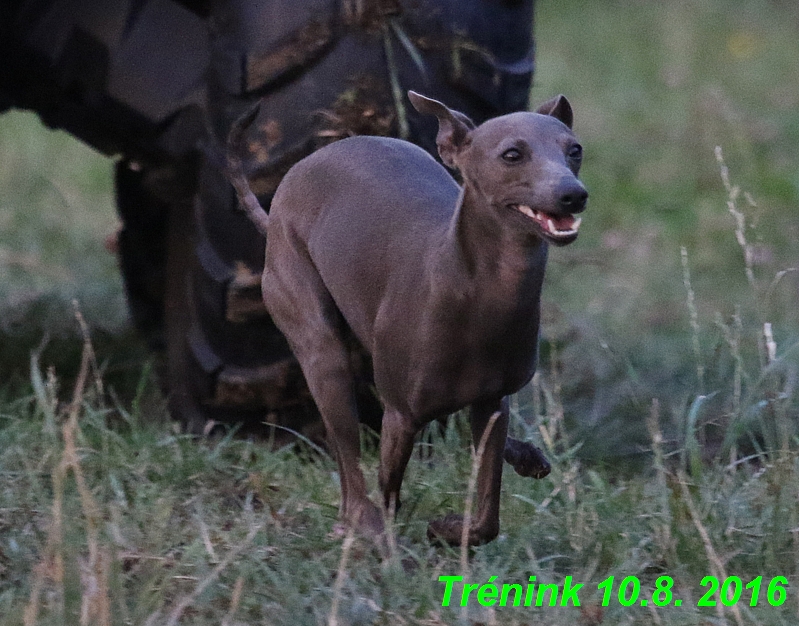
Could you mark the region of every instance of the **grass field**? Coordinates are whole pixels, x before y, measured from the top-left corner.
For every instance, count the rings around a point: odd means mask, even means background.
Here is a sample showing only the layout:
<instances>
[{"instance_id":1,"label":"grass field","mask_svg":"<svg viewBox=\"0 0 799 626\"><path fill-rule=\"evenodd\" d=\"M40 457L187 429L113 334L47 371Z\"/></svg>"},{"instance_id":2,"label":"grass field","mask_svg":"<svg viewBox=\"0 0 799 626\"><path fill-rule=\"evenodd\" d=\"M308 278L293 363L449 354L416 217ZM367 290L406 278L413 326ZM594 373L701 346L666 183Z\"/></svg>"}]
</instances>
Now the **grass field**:
<instances>
[{"instance_id":1,"label":"grass field","mask_svg":"<svg viewBox=\"0 0 799 626\"><path fill-rule=\"evenodd\" d=\"M540 624L789 625L799 620L799 470L797 415L799 182L799 7L783 0L681 0L665 3L568 1L538 3L535 103L561 92L570 98L586 156L582 175L592 195L578 242L549 254L540 374L513 402L513 430L547 448L554 472L539 482L505 471L501 538L469 553L429 546L424 534L429 518L463 508L472 461L460 416L410 463L392 556L381 561L367 543L337 532L338 479L332 459L310 447L270 453L264 445L229 437L200 442L181 435L169 422L145 351L128 326L120 277L103 241L116 227L109 161L61 133L44 130L33 115L14 111L0 117L0 626L23 624L339 624ZM441 606L445 588L440 576L462 576L465 584L520 584L580 584L580 606L501 606L477 588L461 608L461 584L455 584L450 606ZM367 480L376 485L375 441L365 434ZM706 577L715 577L740 598L716 596ZM93 352L85 345L72 300L85 318ZM602 580L613 579L605 607Z\"/></svg>"}]
</instances>

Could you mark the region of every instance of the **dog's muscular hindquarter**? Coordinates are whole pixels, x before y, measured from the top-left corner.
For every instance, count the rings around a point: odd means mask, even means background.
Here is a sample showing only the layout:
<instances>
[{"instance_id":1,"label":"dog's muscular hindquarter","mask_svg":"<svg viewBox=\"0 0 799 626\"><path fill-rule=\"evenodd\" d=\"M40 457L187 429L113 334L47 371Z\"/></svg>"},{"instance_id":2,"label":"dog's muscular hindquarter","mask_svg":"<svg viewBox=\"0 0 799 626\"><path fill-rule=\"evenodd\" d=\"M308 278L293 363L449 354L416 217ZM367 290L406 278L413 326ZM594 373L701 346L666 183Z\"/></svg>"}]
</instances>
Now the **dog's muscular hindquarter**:
<instances>
[{"instance_id":1,"label":"dog's muscular hindquarter","mask_svg":"<svg viewBox=\"0 0 799 626\"><path fill-rule=\"evenodd\" d=\"M429 422L468 405L475 447L486 433L477 486L477 508L468 537L469 544L489 542L499 531L499 501L503 455L521 474L541 477L550 471L547 461L533 445L507 439L508 414L507 397L529 382L536 369L540 298L549 242L562 246L576 239L579 219L573 216L585 208L587 194L577 178L582 152L570 129L573 118L569 104L562 95L542 105L536 113L516 113L491 120L476 128L467 118L437 102L411 92L411 101L420 112L436 115L439 121L438 147L445 164L462 172L462 187L425 151L407 142L390 138L356 137L333 143L296 164L285 176L274 197L268 219L249 190L236 157L229 155L229 173L245 209L268 238L262 286L265 305L296 355L321 414L340 469L343 519L364 531L379 534L383 528L383 512L370 501L360 466L358 421L347 337L352 333L372 358L375 385L384 409L381 438L379 480L385 507L398 506L400 487L416 434ZM457 545L461 541L462 519L451 515L430 524L430 534Z\"/></svg>"}]
</instances>

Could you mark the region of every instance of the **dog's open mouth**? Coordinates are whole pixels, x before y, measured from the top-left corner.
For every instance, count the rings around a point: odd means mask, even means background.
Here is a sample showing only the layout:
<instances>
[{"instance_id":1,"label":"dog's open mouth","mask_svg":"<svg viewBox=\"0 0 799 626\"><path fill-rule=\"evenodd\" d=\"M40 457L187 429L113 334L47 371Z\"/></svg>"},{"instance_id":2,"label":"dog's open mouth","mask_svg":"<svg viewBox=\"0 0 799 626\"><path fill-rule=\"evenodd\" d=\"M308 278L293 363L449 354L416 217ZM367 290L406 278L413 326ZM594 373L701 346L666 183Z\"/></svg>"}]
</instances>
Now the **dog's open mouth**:
<instances>
[{"instance_id":1,"label":"dog's open mouth","mask_svg":"<svg viewBox=\"0 0 799 626\"><path fill-rule=\"evenodd\" d=\"M577 237L579 227L581 223L581 218L571 215L557 216L541 211L535 210L528 206L524 205L512 205L513 208L535 221L545 237L552 240L557 243L568 243Z\"/></svg>"}]
</instances>

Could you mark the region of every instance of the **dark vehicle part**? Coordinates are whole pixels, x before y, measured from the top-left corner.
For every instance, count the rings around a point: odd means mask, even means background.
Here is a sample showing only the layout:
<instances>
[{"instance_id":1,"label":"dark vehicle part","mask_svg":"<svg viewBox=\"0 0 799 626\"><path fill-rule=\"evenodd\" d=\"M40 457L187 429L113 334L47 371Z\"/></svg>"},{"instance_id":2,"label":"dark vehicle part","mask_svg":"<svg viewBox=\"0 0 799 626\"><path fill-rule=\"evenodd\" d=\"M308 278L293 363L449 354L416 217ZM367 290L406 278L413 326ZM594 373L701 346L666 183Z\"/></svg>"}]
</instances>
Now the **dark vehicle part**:
<instances>
[{"instance_id":1,"label":"dark vehicle part","mask_svg":"<svg viewBox=\"0 0 799 626\"><path fill-rule=\"evenodd\" d=\"M123 224L119 244L120 261L133 321L155 350L165 356L164 382L173 416L193 432L202 432L209 422L243 422L257 429L262 422L313 436L319 424L299 368L261 304L259 279L265 242L236 206L235 194L203 147L207 142L223 143L232 122L259 100L262 108L246 141L251 185L265 207L281 178L292 164L322 145L356 133L405 137L435 154L435 127L406 104L405 91L419 89L480 121L499 114L527 108L533 70L533 0L231 0L227 1L123 0L96 2L81 0L7 0L0 5L0 110L15 107L34 109L48 126L63 128L104 153L119 156L116 166L117 205ZM366 422L378 427L380 410L365 374L359 395ZM354 364L366 373L369 364Z\"/></svg>"}]
</instances>

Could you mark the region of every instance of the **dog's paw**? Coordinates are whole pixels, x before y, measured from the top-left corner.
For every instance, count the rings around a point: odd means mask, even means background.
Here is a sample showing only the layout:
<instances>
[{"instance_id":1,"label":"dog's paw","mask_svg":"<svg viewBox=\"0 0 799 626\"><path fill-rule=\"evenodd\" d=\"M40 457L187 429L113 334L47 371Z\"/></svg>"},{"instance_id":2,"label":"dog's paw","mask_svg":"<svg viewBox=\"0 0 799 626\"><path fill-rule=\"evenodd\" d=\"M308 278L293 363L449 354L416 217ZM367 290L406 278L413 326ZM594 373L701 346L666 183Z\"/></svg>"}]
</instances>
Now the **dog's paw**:
<instances>
[{"instance_id":1,"label":"dog's paw","mask_svg":"<svg viewBox=\"0 0 799 626\"><path fill-rule=\"evenodd\" d=\"M463 533L463 515L451 513L443 517L431 521L428 526L427 533L428 540L433 544L442 545L447 544L451 546L458 546L462 545ZM470 546L482 545L495 539L498 533L498 529L489 531L473 526L469 528L467 543Z\"/></svg>"},{"instance_id":2,"label":"dog's paw","mask_svg":"<svg viewBox=\"0 0 799 626\"><path fill-rule=\"evenodd\" d=\"M530 442L524 442L508 437L506 441L504 452L504 460L512 466L518 475L540 479L546 477L551 471L551 466L541 450Z\"/></svg>"},{"instance_id":3,"label":"dog's paw","mask_svg":"<svg viewBox=\"0 0 799 626\"><path fill-rule=\"evenodd\" d=\"M428 539L431 543L441 545L447 544L453 546L459 546L462 540L463 516L458 514L450 513L444 517L433 520L428 524L427 535Z\"/></svg>"},{"instance_id":4,"label":"dog's paw","mask_svg":"<svg viewBox=\"0 0 799 626\"><path fill-rule=\"evenodd\" d=\"M365 537L378 537L384 534L385 529L383 512L369 500L367 500L351 508L352 514L348 516L348 523L361 535Z\"/></svg>"}]
</instances>

